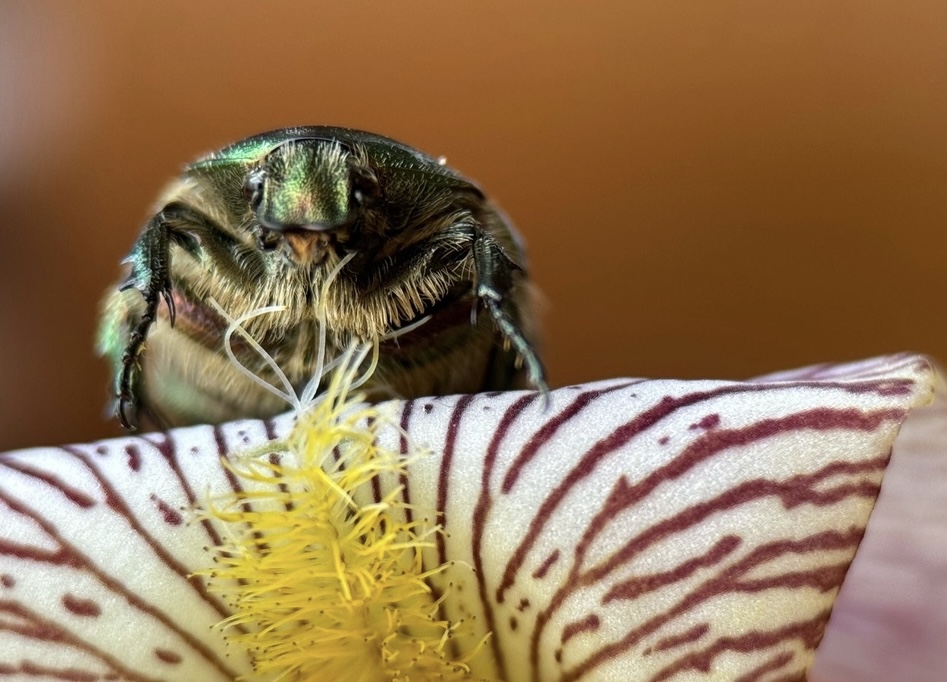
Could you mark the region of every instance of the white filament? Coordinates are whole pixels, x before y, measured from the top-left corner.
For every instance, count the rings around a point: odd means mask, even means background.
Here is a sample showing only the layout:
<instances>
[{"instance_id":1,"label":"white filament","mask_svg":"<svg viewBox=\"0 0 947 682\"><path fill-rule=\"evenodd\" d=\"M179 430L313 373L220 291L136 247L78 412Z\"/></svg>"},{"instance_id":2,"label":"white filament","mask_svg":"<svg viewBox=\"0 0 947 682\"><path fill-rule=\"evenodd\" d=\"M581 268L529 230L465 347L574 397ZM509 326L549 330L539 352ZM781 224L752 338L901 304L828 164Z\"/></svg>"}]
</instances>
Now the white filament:
<instances>
[{"instance_id":1,"label":"white filament","mask_svg":"<svg viewBox=\"0 0 947 682\"><path fill-rule=\"evenodd\" d=\"M316 360L312 376L298 394L289 379L272 356L247 332L244 326L247 322L263 315L285 311L286 307L279 305L266 306L252 310L236 318L227 313L213 298L209 299L209 303L228 323L224 336L224 348L228 357L238 370L256 384L288 403L298 415L320 401L319 387L331 373L338 372L341 376L341 384L346 392L359 388L368 381L377 367L380 342L396 338L417 328L429 320L428 316L378 339L370 341L353 339L346 346L342 353L327 363L325 359L327 343L326 299L328 288L344 267L355 256L354 252L344 257L328 274L322 286L317 313L317 345ZM275 374L281 387L271 383L251 370L238 359L233 348L233 336L236 332ZM359 376L356 371L364 364L370 353L371 360L366 368Z\"/></svg>"},{"instance_id":2,"label":"white filament","mask_svg":"<svg viewBox=\"0 0 947 682\"><path fill-rule=\"evenodd\" d=\"M238 318L232 317L211 297L208 302L228 323L224 338L224 348L230 361L236 366L238 370L249 378L255 383L288 403L298 412L302 409L301 402L288 378L268 352L247 332L243 326L246 322L262 315L285 310L285 306L268 306L252 310ZM249 369L237 358L232 346L232 337L236 331L273 371L283 386L284 391L267 381Z\"/></svg>"}]
</instances>

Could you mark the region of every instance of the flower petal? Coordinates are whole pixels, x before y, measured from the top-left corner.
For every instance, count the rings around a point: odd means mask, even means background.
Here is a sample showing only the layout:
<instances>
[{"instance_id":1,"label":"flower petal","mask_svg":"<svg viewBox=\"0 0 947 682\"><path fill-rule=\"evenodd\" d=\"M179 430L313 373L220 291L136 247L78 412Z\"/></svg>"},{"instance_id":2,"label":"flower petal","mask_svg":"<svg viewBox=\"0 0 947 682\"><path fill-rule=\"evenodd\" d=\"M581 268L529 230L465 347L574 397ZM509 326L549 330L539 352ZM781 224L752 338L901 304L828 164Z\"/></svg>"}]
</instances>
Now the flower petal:
<instances>
[{"instance_id":1,"label":"flower petal","mask_svg":"<svg viewBox=\"0 0 947 682\"><path fill-rule=\"evenodd\" d=\"M447 571L430 579L433 590L453 588L441 608L452 619L472 617L478 637L493 630L486 653L473 659L475 673L507 679L751 679L798 674L809 666L835 595L865 527L897 429L909 409L930 399L934 373L923 357L899 356L845 366L819 368L753 382L619 380L554 390L549 405L533 393L445 397L388 405L413 442L436 453L412 461L407 475L381 480L376 495L401 484L412 515L446 525L426 561L455 561ZM24 451L0 455L0 671L80 680L96 678L214 680L251 672L250 660L212 627L230 613L191 573L209 566L207 546L219 544L225 529L211 520L191 523L189 511L201 500L243 485L220 460L287 433L291 418L186 429L89 445ZM389 427L380 437L390 448L407 448L401 431Z\"/></svg>"},{"instance_id":2,"label":"flower petal","mask_svg":"<svg viewBox=\"0 0 947 682\"><path fill-rule=\"evenodd\" d=\"M909 680L913 682L942 682L947 676L947 566L947 401L939 400L935 405L911 412L895 445L891 465L886 473L883 489L864 540L843 587L810 677L813 682Z\"/></svg>"},{"instance_id":3,"label":"flower petal","mask_svg":"<svg viewBox=\"0 0 947 682\"><path fill-rule=\"evenodd\" d=\"M412 435L444 456L417 462L409 476L411 501L428 514L440 508L450 537L439 550L441 556L472 562L478 573L462 611L477 615L494 634L493 649L504 679L682 679L705 672L720 679L752 678L766 670L790 676L808 667L835 595L860 539L905 408L930 395L927 363L907 356L843 367L816 368L778 377L779 383L670 382L610 382L560 391L548 413L534 395L435 399L413 405L404 424Z\"/></svg>"}]
</instances>

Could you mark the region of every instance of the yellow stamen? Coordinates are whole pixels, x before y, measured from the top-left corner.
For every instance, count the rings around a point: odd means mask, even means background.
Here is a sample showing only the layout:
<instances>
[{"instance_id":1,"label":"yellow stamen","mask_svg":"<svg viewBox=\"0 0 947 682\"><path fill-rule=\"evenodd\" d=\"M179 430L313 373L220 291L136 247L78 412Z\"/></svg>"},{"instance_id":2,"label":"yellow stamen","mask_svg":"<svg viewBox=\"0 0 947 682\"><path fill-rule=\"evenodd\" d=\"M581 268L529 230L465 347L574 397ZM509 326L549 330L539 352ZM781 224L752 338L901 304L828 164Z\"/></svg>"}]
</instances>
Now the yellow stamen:
<instances>
[{"instance_id":1,"label":"yellow stamen","mask_svg":"<svg viewBox=\"0 0 947 682\"><path fill-rule=\"evenodd\" d=\"M388 489L379 502L372 499L372 483L378 477L395 482L404 471L409 458L377 446L378 431L388 423L381 408L363 405L359 394L350 394L357 377L356 351L332 373L327 391L299 419L288 439L224 463L241 481L243 491L210 500L200 515L226 525L224 544L213 549L215 568L201 572L212 590L224 596L234 613L220 624L229 640L246 648L252 657L255 673L242 679L291 680L469 680L468 661L482 648L483 640L472 650L457 654L467 633L463 623L450 623L442 617L427 580L447 570L448 564L425 568L421 551L433 545L433 534L442 530L409 520L400 488Z\"/></svg>"}]
</instances>

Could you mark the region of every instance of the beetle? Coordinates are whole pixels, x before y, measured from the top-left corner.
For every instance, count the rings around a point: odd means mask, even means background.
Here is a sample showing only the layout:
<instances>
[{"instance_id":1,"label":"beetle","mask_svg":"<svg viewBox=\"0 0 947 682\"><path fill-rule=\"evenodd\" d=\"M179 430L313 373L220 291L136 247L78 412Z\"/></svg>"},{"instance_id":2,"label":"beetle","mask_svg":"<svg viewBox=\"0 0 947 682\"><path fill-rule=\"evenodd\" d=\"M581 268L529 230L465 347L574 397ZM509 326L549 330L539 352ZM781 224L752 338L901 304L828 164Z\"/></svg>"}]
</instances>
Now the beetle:
<instances>
[{"instance_id":1,"label":"beetle","mask_svg":"<svg viewBox=\"0 0 947 682\"><path fill-rule=\"evenodd\" d=\"M318 325L326 324L328 356L338 355L351 340L378 341L379 363L366 388L370 400L532 387L547 391L545 371L537 351L537 330L522 243L509 221L474 183L438 160L388 137L346 128L318 126L279 129L250 137L195 160L164 190L126 260L129 276L103 302L96 349L113 368L117 414L125 428L136 428L140 418L158 428L275 415L287 405L243 375L224 354L225 319L208 304L212 300L235 319L265 306L282 306L282 310L248 320L244 328L274 359L296 388L308 382L316 365ZM253 372L267 378L272 371L254 352L239 342L233 345L238 358Z\"/></svg>"}]
</instances>

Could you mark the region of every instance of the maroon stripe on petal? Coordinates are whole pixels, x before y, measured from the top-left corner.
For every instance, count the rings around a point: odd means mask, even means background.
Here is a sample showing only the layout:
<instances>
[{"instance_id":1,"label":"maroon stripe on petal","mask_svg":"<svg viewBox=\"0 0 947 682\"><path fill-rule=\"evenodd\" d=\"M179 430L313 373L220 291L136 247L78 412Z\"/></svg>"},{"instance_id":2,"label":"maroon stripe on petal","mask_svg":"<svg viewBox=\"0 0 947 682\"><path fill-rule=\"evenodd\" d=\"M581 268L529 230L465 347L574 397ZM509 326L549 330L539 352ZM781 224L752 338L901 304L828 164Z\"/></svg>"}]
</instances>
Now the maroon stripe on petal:
<instances>
[{"instance_id":1,"label":"maroon stripe on petal","mask_svg":"<svg viewBox=\"0 0 947 682\"><path fill-rule=\"evenodd\" d=\"M851 409L818 408L775 419L767 419L739 429L716 429L705 432L666 464L633 485L621 476L600 510L589 523L576 548L569 573L546 607L538 614L530 644L530 659L534 670L538 670L539 643L552 617L572 594L602 579L659 539L681 532L713 514L768 496L778 496L786 509L805 503L819 505L833 504L849 496L876 496L879 484L868 479L849 482L824 490L815 488L823 479L840 474L867 473L881 470L887 462L890 452L867 463L833 462L814 474L799 475L783 482L760 479L744 482L712 499L695 505L654 525L597 566L583 569L586 552L618 515L642 501L662 483L678 478L698 465L733 447L748 445L763 439L799 430L839 430L872 431L884 423L902 418L905 410L889 409L867 412ZM525 558L526 550L532 546L549 518L581 475L576 475L591 457L604 449L611 450L621 428L590 450L556 490L545 500L510 562L497 592L497 600L502 602L503 590L509 588ZM648 632L642 632L625 642L628 647ZM622 434L621 442L627 442L629 434ZM830 582L836 579L834 574L824 578ZM659 412L666 414L667 406ZM860 539L860 531L853 544Z\"/></svg>"},{"instance_id":2,"label":"maroon stripe on petal","mask_svg":"<svg viewBox=\"0 0 947 682\"><path fill-rule=\"evenodd\" d=\"M150 434L142 439L156 449L162 456L177 482L187 501L189 507L196 508L197 502L195 494L183 472L178 461L177 447L170 437L164 434ZM213 545L220 546L222 541L218 533L210 521L202 518L201 525Z\"/></svg>"},{"instance_id":3,"label":"maroon stripe on petal","mask_svg":"<svg viewBox=\"0 0 947 682\"><path fill-rule=\"evenodd\" d=\"M720 424L721 419L719 414L715 413L707 414L699 421L690 425L688 430L707 430L715 428Z\"/></svg>"},{"instance_id":4,"label":"maroon stripe on petal","mask_svg":"<svg viewBox=\"0 0 947 682\"><path fill-rule=\"evenodd\" d=\"M64 607L69 611L76 615L86 617L98 617L101 613L101 608L95 600L81 598L66 592L61 600Z\"/></svg>"},{"instance_id":5,"label":"maroon stripe on petal","mask_svg":"<svg viewBox=\"0 0 947 682\"><path fill-rule=\"evenodd\" d=\"M501 492L507 494L512 490L524 468L533 460L540 449L586 408L601 396L617 391L622 390L644 382L640 380L621 383L601 389L585 391L576 396L570 404L540 427L520 452L508 470L501 486Z\"/></svg>"},{"instance_id":6,"label":"maroon stripe on petal","mask_svg":"<svg viewBox=\"0 0 947 682\"><path fill-rule=\"evenodd\" d=\"M692 670L706 673L710 671L714 662L720 655L730 652L748 654L774 648L793 640L801 640L804 647L813 650L821 640L829 611L823 611L810 620L790 624L770 630L755 630L736 637L722 637L706 648L687 654L650 677L648 682L661 682L672 679L678 675ZM771 667L775 659L781 661L781 666L789 662L785 656L790 652L782 652L768 662ZM754 679L760 680L769 670L762 670ZM577 679L566 674L564 680Z\"/></svg>"},{"instance_id":7,"label":"maroon stripe on petal","mask_svg":"<svg viewBox=\"0 0 947 682\"><path fill-rule=\"evenodd\" d=\"M593 473L598 464L637 435L683 408L728 394L767 391L774 390L774 385L752 385L737 384L725 386L709 391L691 393L676 398L667 396L652 407L637 415L630 421L623 424L601 439L581 456L573 468L546 498L537 510L521 543L515 549L506 565L500 582L496 589L495 600L500 603L504 602L506 592L513 585L515 578L532 547L541 535L542 528L572 489ZM504 488L511 489L527 461L521 453L511 467L504 481Z\"/></svg>"},{"instance_id":8,"label":"maroon stripe on petal","mask_svg":"<svg viewBox=\"0 0 947 682\"><path fill-rule=\"evenodd\" d=\"M164 663L174 665L181 663L182 659L181 655L169 650L161 648L156 648L154 651L155 656Z\"/></svg>"},{"instance_id":9,"label":"maroon stripe on petal","mask_svg":"<svg viewBox=\"0 0 947 682\"><path fill-rule=\"evenodd\" d=\"M56 489L73 504L81 508L86 509L93 507L96 503L95 499L84 492L70 485L57 476L50 473L7 458L0 458L0 465L12 470L40 481Z\"/></svg>"},{"instance_id":10,"label":"maroon stripe on petal","mask_svg":"<svg viewBox=\"0 0 947 682\"><path fill-rule=\"evenodd\" d=\"M128 445L125 449L127 460L127 464L130 470L136 472L140 471L141 465L141 456L140 449L134 445Z\"/></svg>"},{"instance_id":11,"label":"maroon stripe on petal","mask_svg":"<svg viewBox=\"0 0 947 682\"><path fill-rule=\"evenodd\" d=\"M371 477L372 498L376 504L380 503L382 499L381 483L380 476L375 475ZM370 433L374 428L376 420L371 416L369 416L366 421L366 428ZM372 446L377 448L377 438L373 440Z\"/></svg>"},{"instance_id":12,"label":"maroon stripe on petal","mask_svg":"<svg viewBox=\"0 0 947 682\"><path fill-rule=\"evenodd\" d=\"M415 404L415 401L408 401L403 404L399 425L401 430L400 439L400 452L402 456L407 456L409 452L409 444L407 436L412 415ZM411 499L409 481L406 470L399 475L399 483L402 489L402 499L405 505L405 517L409 527L413 522L413 511L411 507ZM429 403L424 406L425 412L429 412Z\"/></svg>"},{"instance_id":13,"label":"maroon stripe on petal","mask_svg":"<svg viewBox=\"0 0 947 682\"><path fill-rule=\"evenodd\" d=\"M17 672L21 672L31 677L35 677L49 680L51 679L62 680L66 682L94 682L99 679L99 674L71 667L65 668L57 668L37 663L29 660L26 660L21 663Z\"/></svg>"},{"instance_id":14,"label":"maroon stripe on petal","mask_svg":"<svg viewBox=\"0 0 947 682\"><path fill-rule=\"evenodd\" d=\"M766 589L812 587L825 591L837 588L844 577L848 563L818 567L808 571L785 573L752 580L738 581L734 578L766 564L781 555L827 550L854 549L860 541L865 529L853 527L844 534L830 532L808 537L800 541L782 541L757 547L721 573L722 577L709 579L686 597L672 610L653 619L626 638L626 648L632 646L664 624L722 592L760 592ZM711 515L725 509L718 504L723 500L731 507L778 493L779 489L791 491L795 483L782 484L758 480L739 486L740 492L728 491L715 498L688 508L676 517L665 519L631 539L622 550L595 567L582 573L575 571L538 615L531 643L531 654L538 658L538 645L543 632L554 614L573 593L604 578L646 547L705 520ZM867 497L877 496L878 484L870 484L864 489L843 485L821 492L813 490L812 504L832 504L852 494ZM633 594L635 589L658 589L654 584L640 584L630 580L619 584L606 594L605 602L623 598L622 588L629 585ZM818 476L812 476L813 482L818 482Z\"/></svg>"},{"instance_id":15,"label":"maroon stripe on petal","mask_svg":"<svg viewBox=\"0 0 947 682\"><path fill-rule=\"evenodd\" d=\"M443 454L440 461L440 467L437 488L437 499L436 508L441 515L440 521L446 529L447 521L446 514L450 475L459 429L460 422L467 407L475 396L471 393L460 397L457 401L452 412L448 425ZM438 533L436 537L436 543L438 555L438 564L446 563L445 533Z\"/></svg>"},{"instance_id":16,"label":"maroon stripe on petal","mask_svg":"<svg viewBox=\"0 0 947 682\"><path fill-rule=\"evenodd\" d=\"M205 583L200 577L193 575L191 570L176 558L155 538L144 528L120 495L91 458L78 447L67 446L62 449L81 462L94 477L103 490L107 506L127 522L131 530L145 542L159 561L185 581L201 599L213 608L222 616L227 617L231 612L219 597L209 592ZM163 516L164 520L171 525L177 525L168 520L168 516ZM168 507L167 510L175 514L176 512ZM163 512L159 504L158 510Z\"/></svg>"},{"instance_id":17,"label":"maroon stripe on petal","mask_svg":"<svg viewBox=\"0 0 947 682\"><path fill-rule=\"evenodd\" d=\"M632 600L650 592L656 591L676 582L689 578L699 570L718 564L733 553L741 544L741 539L734 535L727 535L722 538L709 550L704 554L684 562L669 571L642 576L635 576L614 584L601 599L603 604L616 600Z\"/></svg>"},{"instance_id":18,"label":"maroon stripe on petal","mask_svg":"<svg viewBox=\"0 0 947 682\"><path fill-rule=\"evenodd\" d=\"M213 428L214 439L219 453L218 461L221 465L221 469L233 493L239 498L243 496L244 490L242 485L234 472L229 467L224 465L229 458L229 453L221 426L216 424ZM243 524L250 530L255 542L255 547L264 553L270 549L268 543L264 542L262 534L251 525L250 521ZM252 505L245 499L240 505L241 509L247 517L251 517L253 512Z\"/></svg>"},{"instance_id":19,"label":"maroon stripe on petal","mask_svg":"<svg viewBox=\"0 0 947 682\"><path fill-rule=\"evenodd\" d=\"M490 484L501 445L511 426L527 406L539 397L540 393L529 393L519 398L510 405L502 416L485 454L481 477L480 493L474 510L471 530L472 550L475 574L482 607L485 617L485 630L493 633L496 629L496 619L492 603L488 597L482 552L483 535L487 517L491 511L492 501L490 494ZM489 641L494 654L501 679L508 678L504 654L497 637L493 636Z\"/></svg>"},{"instance_id":20,"label":"maroon stripe on petal","mask_svg":"<svg viewBox=\"0 0 947 682\"><path fill-rule=\"evenodd\" d=\"M816 472L798 475L784 481L774 481L767 479L754 479L744 482L713 497L685 508L676 514L661 520L627 541L623 547L605 560L581 573L584 580L599 580L624 565L641 552L660 541L689 529L718 513L767 497L778 497L786 509L805 503L822 506L836 503L849 496L876 497L881 485L873 481L858 481L840 484L823 490L818 485L840 473L864 474L882 471L889 457L885 456L858 463L832 462ZM572 578L581 575L578 559L572 571ZM629 489L621 478L615 489ZM577 555L584 555L588 545L577 550ZM617 497L622 494L612 492Z\"/></svg>"},{"instance_id":21,"label":"maroon stripe on petal","mask_svg":"<svg viewBox=\"0 0 947 682\"><path fill-rule=\"evenodd\" d=\"M559 559L561 555L560 549L557 548L547 556L533 572L530 576L537 580L542 580Z\"/></svg>"},{"instance_id":22,"label":"maroon stripe on petal","mask_svg":"<svg viewBox=\"0 0 947 682\"><path fill-rule=\"evenodd\" d=\"M264 428L265 436L268 441L273 441L277 439L277 431L275 422L272 418L270 419L266 419L262 421Z\"/></svg>"},{"instance_id":23,"label":"maroon stripe on petal","mask_svg":"<svg viewBox=\"0 0 947 682\"><path fill-rule=\"evenodd\" d=\"M578 635L587 632L594 632L598 630L601 624L599 617L593 613L580 620L569 622L563 628L561 638L561 644L566 644L569 640Z\"/></svg>"},{"instance_id":24,"label":"maroon stripe on petal","mask_svg":"<svg viewBox=\"0 0 947 682\"><path fill-rule=\"evenodd\" d=\"M666 651L687 644L692 644L698 641L711 630L708 623L698 623L682 633L666 637L658 641L655 645L644 650L642 655L648 655L654 652Z\"/></svg>"},{"instance_id":25,"label":"maroon stripe on petal","mask_svg":"<svg viewBox=\"0 0 947 682\"><path fill-rule=\"evenodd\" d=\"M577 680L607 661L624 654L644 638L656 632L662 627L710 600L726 593L759 592L769 589L782 590L814 585L823 590L835 589L840 585L847 565L834 565L816 568L810 571L790 571L759 579L746 577L751 573L758 573L760 566L775 562L783 556L837 550L853 550L860 540L864 529L853 527L846 532L826 531L799 539L778 541L761 545L740 559L704 581L667 610L656 614L618 640L604 644L564 676L562 680ZM698 669L724 651L748 652L773 647L785 640L802 639L805 646L814 649L821 638L828 610L808 621L783 627L773 631L752 631L736 638L720 639L702 652L687 655L688 664L674 664L674 670ZM652 679L663 681L666 670ZM536 645L537 626L532 644Z\"/></svg>"},{"instance_id":26,"label":"maroon stripe on petal","mask_svg":"<svg viewBox=\"0 0 947 682\"><path fill-rule=\"evenodd\" d=\"M160 454L179 487L186 500L189 508L194 509L198 507L196 496L187 478L184 474L179 461L180 454L176 443L169 434L159 433L152 433L140 439L151 446ZM188 581L198 590L202 597L221 615L225 617L230 615L231 611L221 598L209 592L206 585L199 577L188 575ZM201 518L199 523L213 546L218 547L222 546L222 539L211 521L207 518ZM231 626L241 633L247 632L246 626L240 622ZM215 432L215 442L219 450L221 446L221 437ZM189 452L192 457L197 454L193 445ZM267 422L267 434L269 434L273 424Z\"/></svg>"},{"instance_id":27,"label":"maroon stripe on petal","mask_svg":"<svg viewBox=\"0 0 947 682\"><path fill-rule=\"evenodd\" d=\"M634 485L621 478L602 509L596 515L577 546L573 575L578 572L588 548L616 515L640 502L660 484L679 477L704 461L733 446L744 446L758 440L795 430L806 429L822 430L843 429L870 431L877 428L883 423L903 418L905 410L893 409L864 413L857 410L834 410L830 408L820 408L776 419L768 419L740 429L709 431L688 446L675 458ZM525 555L540 533L545 522L580 477L574 478L575 471L582 469L586 456L578 466L540 507L525 538L507 565L503 581L497 591L497 600L502 601L504 591L512 585L516 573L525 559ZM847 469L869 471L883 468L888 459L888 455L865 464L834 463L821 476L843 472ZM797 492L796 486L772 484L783 491L781 496L786 506L817 499L816 493ZM877 484L867 484L863 494L873 494ZM854 492L843 488L837 495L845 496ZM598 444L589 453L596 453L599 448Z\"/></svg>"},{"instance_id":28,"label":"maroon stripe on petal","mask_svg":"<svg viewBox=\"0 0 947 682\"><path fill-rule=\"evenodd\" d=\"M145 601L119 579L102 570L75 546L66 540L59 532L56 527L39 512L22 503L0 490L0 500L13 512L31 520L60 548L59 552L46 554L67 557L66 563L79 570L89 573L108 589L123 597L130 605L145 615L154 619L183 640L200 655L223 674L231 677L235 677L235 672L205 643L175 623L167 613Z\"/></svg>"},{"instance_id":29,"label":"maroon stripe on petal","mask_svg":"<svg viewBox=\"0 0 947 682\"><path fill-rule=\"evenodd\" d=\"M154 503L157 510L167 525L178 526L183 525L183 518L180 512L172 507L165 501L152 492L148 498Z\"/></svg>"},{"instance_id":30,"label":"maroon stripe on petal","mask_svg":"<svg viewBox=\"0 0 947 682\"><path fill-rule=\"evenodd\" d=\"M82 566L78 558L62 549L52 551L33 546L0 539L0 555L12 556L20 559L76 568Z\"/></svg>"},{"instance_id":31,"label":"maroon stripe on petal","mask_svg":"<svg viewBox=\"0 0 947 682\"><path fill-rule=\"evenodd\" d=\"M437 489L437 503L435 508L440 518L434 523L441 522L443 529L447 528L447 516L446 512L449 487L450 471L453 463L453 459L459 431L460 422L467 407L476 396L469 394L460 397L455 405L448 425L443 454L440 461ZM446 564L446 530L436 533L436 547L438 555L438 565ZM439 617L446 620L444 616L445 605L440 600L443 593L431 580L426 581L432 592L432 597L438 604ZM448 641L451 657L459 658L459 646L457 640L453 638Z\"/></svg>"},{"instance_id":32,"label":"maroon stripe on petal","mask_svg":"<svg viewBox=\"0 0 947 682\"><path fill-rule=\"evenodd\" d=\"M132 682L159 682L156 678L149 677L127 667L122 662L105 651L67 630L55 622L44 618L18 601L0 599L0 613L5 613L17 619L16 621L0 620L0 631L6 631L22 637L44 641L85 652L116 673L118 678ZM16 667L8 664L6 670L0 669L2 673L13 674L19 672L39 676L46 675L46 679L59 679L74 680L83 678L57 677L57 670L65 675L68 671L81 672L74 669L49 669L43 670L28 660L23 660ZM91 679L99 679L97 675Z\"/></svg>"},{"instance_id":33,"label":"maroon stripe on petal","mask_svg":"<svg viewBox=\"0 0 947 682\"><path fill-rule=\"evenodd\" d=\"M292 511L295 507L292 497L289 493L289 489L286 483L281 481L278 485L278 489L283 497L284 502L283 506L286 511ZM277 468L281 464L281 459L279 453L273 452L268 455L268 462L272 468L271 471L274 475L281 477L282 475Z\"/></svg>"},{"instance_id":34,"label":"maroon stripe on petal","mask_svg":"<svg viewBox=\"0 0 947 682\"><path fill-rule=\"evenodd\" d=\"M735 680L734 682L757 682L763 679L767 674L778 670L786 666L795 658L791 652L782 652L772 657L763 663ZM804 673L802 678L804 681Z\"/></svg>"}]
</instances>

